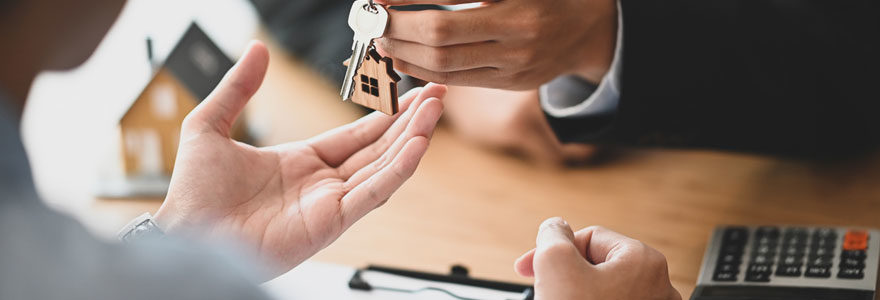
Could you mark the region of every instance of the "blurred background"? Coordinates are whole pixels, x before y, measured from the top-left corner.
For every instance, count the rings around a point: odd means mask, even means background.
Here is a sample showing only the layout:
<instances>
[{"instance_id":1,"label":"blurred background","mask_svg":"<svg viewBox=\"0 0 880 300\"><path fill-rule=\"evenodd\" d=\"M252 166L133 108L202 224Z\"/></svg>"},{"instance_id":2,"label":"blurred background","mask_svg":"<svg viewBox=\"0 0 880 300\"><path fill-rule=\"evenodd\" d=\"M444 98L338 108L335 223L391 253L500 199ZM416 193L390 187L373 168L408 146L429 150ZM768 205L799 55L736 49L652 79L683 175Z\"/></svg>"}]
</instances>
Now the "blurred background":
<instances>
[{"instance_id":1,"label":"blurred background","mask_svg":"<svg viewBox=\"0 0 880 300\"><path fill-rule=\"evenodd\" d=\"M709 234L718 224L816 224L880 226L875 209L880 195L880 157L875 155L859 161L829 164L714 151L648 149L615 149L560 145L551 132L538 105L534 91L517 92L450 87L444 118L417 173L386 205L367 216L314 259L352 266L380 264L445 273L455 262L471 267L473 276L518 282L529 282L512 271L513 260L533 246L537 226L545 218L562 215L576 228L599 224L646 242L668 256L673 284L686 296L693 288ZM128 221L144 212L154 212L161 204L173 161L177 128L184 115L209 92L251 39L265 40L272 56L265 83L247 107L235 137L257 145L272 145L304 139L353 120L364 114L362 107L340 101L338 94L344 59L350 55L352 33L345 21L351 2L338 0L129 0L118 20L92 57L75 71L43 73L33 85L23 121L24 137L39 192L52 207L73 215L100 236L110 239Z\"/></svg>"},{"instance_id":2,"label":"blurred background","mask_svg":"<svg viewBox=\"0 0 880 300\"><path fill-rule=\"evenodd\" d=\"M256 33L260 24L258 15L250 2L243 0L206 0L202 1L134 0L128 3L118 20L94 54L84 65L72 71L42 73L33 85L23 121L23 134L30 157L38 190L52 206L80 214L90 210L96 196L129 197L146 196L162 197L154 191L163 189L165 171L164 160L173 159L168 153L161 153L159 134L163 126L160 121L155 122L156 132L151 136L142 136L138 144L128 143L130 153L143 152L143 161L126 172L121 131L123 118L149 88L156 74L194 22L210 36L210 41L231 59L236 58ZM175 94L175 87L187 87L185 83L170 78L174 83L157 87L155 101L143 101L150 112L134 112L138 114L171 114L172 123L179 122L178 115L186 115L185 107L177 108L177 101L185 102L186 93ZM141 172L146 179L132 187L126 186L126 177L137 177ZM259 122L252 122L248 125L258 132ZM152 47L146 47L148 38Z\"/></svg>"}]
</instances>

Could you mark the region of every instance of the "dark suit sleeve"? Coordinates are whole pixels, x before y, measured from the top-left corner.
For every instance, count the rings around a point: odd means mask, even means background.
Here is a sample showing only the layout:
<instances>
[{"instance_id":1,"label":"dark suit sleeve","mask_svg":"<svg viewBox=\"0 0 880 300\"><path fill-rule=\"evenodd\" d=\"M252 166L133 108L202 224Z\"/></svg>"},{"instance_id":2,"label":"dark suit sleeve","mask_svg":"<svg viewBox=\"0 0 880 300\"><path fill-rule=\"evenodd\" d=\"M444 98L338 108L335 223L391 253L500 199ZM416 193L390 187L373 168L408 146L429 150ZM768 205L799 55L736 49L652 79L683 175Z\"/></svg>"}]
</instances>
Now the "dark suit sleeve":
<instances>
[{"instance_id":1,"label":"dark suit sleeve","mask_svg":"<svg viewBox=\"0 0 880 300\"><path fill-rule=\"evenodd\" d=\"M621 96L617 113L613 116L560 119L548 115L548 120L561 141L631 145L720 149L808 157L838 157L873 150L880 140L880 16L879 1L777 0L773 1L721 0L621 0L623 22L623 63L621 73Z\"/></svg>"}]
</instances>

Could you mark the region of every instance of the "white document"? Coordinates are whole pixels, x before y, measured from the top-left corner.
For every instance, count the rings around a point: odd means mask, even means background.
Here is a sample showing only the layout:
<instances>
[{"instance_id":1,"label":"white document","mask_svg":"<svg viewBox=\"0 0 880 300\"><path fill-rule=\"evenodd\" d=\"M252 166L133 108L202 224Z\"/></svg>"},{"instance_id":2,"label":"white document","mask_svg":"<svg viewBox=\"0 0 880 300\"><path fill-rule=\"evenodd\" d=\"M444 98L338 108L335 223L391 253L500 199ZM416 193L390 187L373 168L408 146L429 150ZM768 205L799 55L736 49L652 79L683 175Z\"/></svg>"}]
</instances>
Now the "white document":
<instances>
[{"instance_id":1,"label":"white document","mask_svg":"<svg viewBox=\"0 0 880 300\"><path fill-rule=\"evenodd\" d=\"M522 294L454 284L429 281L372 271L364 271L361 275L366 282L375 287L382 287L409 290L423 290L417 293L407 293L377 289L370 291L351 290L347 284L356 270L351 267L308 261L291 271L263 285L269 294L279 299L315 300L326 299L352 300L369 299L395 300L412 299L441 300L457 300L446 293L426 288L441 288L463 298L486 300L520 300L524 298Z\"/></svg>"}]
</instances>

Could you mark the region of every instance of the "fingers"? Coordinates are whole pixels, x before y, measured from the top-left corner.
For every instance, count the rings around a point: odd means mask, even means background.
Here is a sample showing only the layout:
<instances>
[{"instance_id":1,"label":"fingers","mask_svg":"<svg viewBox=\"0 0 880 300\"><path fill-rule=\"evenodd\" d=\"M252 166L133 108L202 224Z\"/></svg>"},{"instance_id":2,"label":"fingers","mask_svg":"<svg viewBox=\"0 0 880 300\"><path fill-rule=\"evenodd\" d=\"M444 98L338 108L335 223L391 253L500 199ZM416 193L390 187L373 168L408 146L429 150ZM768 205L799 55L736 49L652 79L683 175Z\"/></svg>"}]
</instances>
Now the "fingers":
<instances>
[{"instance_id":1,"label":"fingers","mask_svg":"<svg viewBox=\"0 0 880 300\"><path fill-rule=\"evenodd\" d=\"M558 246L571 246L576 251L574 247L574 234L567 222L557 216L546 220L540 225L536 243L538 251Z\"/></svg>"},{"instance_id":2,"label":"fingers","mask_svg":"<svg viewBox=\"0 0 880 300\"><path fill-rule=\"evenodd\" d=\"M386 201L415 171L421 158L427 150L428 144L428 138L423 136L417 136L408 140L404 147L391 163L374 174L365 182L359 185L343 197L341 204L343 224L346 229L356 221Z\"/></svg>"},{"instance_id":3,"label":"fingers","mask_svg":"<svg viewBox=\"0 0 880 300\"><path fill-rule=\"evenodd\" d=\"M494 79L504 81L502 76L506 74L499 69L492 67L484 67L462 71L442 72L435 72L403 60L399 59L394 62L395 69L419 79L427 81L453 85L469 85L473 86L476 83L480 83L485 82L489 79ZM500 83L493 82L489 84L481 84L480 87L499 88L507 87L507 85Z\"/></svg>"},{"instance_id":4,"label":"fingers","mask_svg":"<svg viewBox=\"0 0 880 300\"><path fill-rule=\"evenodd\" d=\"M433 84L429 84L421 90L409 106L407 110L402 112L400 117L395 121L393 125L384 132L380 138L374 140L371 145L364 147L360 145L358 151L339 166L338 170L341 177L350 180L354 174L375 161L384 155L393 158L396 153L388 153L394 143L401 145L409 138L418 135L430 136L436 121L432 123L430 121L422 126L410 128L412 122L415 118L425 100L431 98L441 98L445 96L446 90L445 86ZM415 132L416 128L422 130L422 132ZM405 130L410 131L404 135ZM430 129L425 127L430 126ZM346 142L343 138L343 143ZM440 109L442 112L442 105Z\"/></svg>"},{"instance_id":5,"label":"fingers","mask_svg":"<svg viewBox=\"0 0 880 300\"><path fill-rule=\"evenodd\" d=\"M641 242L618 233L599 226L593 226L584 229L577 232L576 237L578 240L582 240L587 247L586 252L588 260L594 264L600 264L612 261L616 258L628 254L629 249L640 248L644 246Z\"/></svg>"},{"instance_id":6,"label":"fingers","mask_svg":"<svg viewBox=\"0 0 880 300\"><path fill-rule=\"evenodd\" d=\"M352 123L333 129L322 134L309 139L308 143L322 160L332 167L337 167L356 152L372 144L384 134L389 128L396 121L407 111L410 105L423 88L416 88L409 91L400 98L399 106L400 112L395 115L390 117L381 112L377 111L369 114Z\"/></svg>"},{"instance_id":7,"label":"fingers","mask_svg":"<svg viewBox=\"0 0 880 300\"><path fill-rule=\"evenodd\" d=\"M575 243L575 237L569 225L559 217L546 220L541 224L536 241L536 248L534 256L532 269L535 276L538 280L551 281L568 276L575 273L588 272L591 266L585 259L584 256Z\"/></svg>"},{"instance_id":8,"label":"fingers","mask_svg":"<svg viewBox=\"0 0 880 300\"><path fill-rule=\"evenodd\" d=\"M534 275L533 265L533 261L536 249L532 249L527 252L520 257L515 261L514 268L517 273L521 276L528 277L533 277Z\"/></svg>"},{"instance_id":9,"label":"fingers","mask_svg":"<svg viewBox=\"0 0 880 300\"><path fill-rule=\"evenodd\" d=\"M253 41L237 64L231 69L227 73L212 93L193 110L186 118L183 125L183 133L212 131L228 137L232 126L246 104L262 84L269 62L269 53L265 45L258 41Z\"/></svg>"},{"instance_id":10,"label":"fingers","mask_svg":"<svg viewBox=\"0 0 880 300\"><path fill-rule=\"evenodd\" d=\"M403 60L422 67L428 70L438 72L448 72L474 69L482 67L492 67L503 63L502 56L498 54L503 50L497 42L489 41L438 47L433 47L413 42L389 38L379 39L378 48L383 56L391 56L399 60Z\"/></svg>"},{"instance_id":11,"label":"fingers","mask_svg":"<svg viewBox=\"0 0 880 300\"><path fill-rule=\"evenodd\" d=\"M407 11L389 10L389 25L384 37L399 40L408 41L434 47L489 41L505 37L503 28L496 21L496 17L490 14L491 12L484 8L476 8L456 11L433 10L413 11Z\"/></svg>"},{"instance_id":12,"label":"fingers","mask_svg":"<svg viewBox=\"0 0 880 300\"><path fill-rule=\"evenodd\" d=\"M530 277L535 276L548 279L559 274L582 271L590 267L585 258L586 245L584 240L578 240L575 236L567 222L560 218L555 217L545 220L540 226L536 241L537 247L522 255L514 264L515 271L522 276Z\"/></svg>"},{"instance_id":13,"label":"fingers","mask_svg":"<svg viewBox=\"0 0 880 300\"><path fill-rule=\"evenodd\" d=\"M379 171L387 166L397 155L408 141L414 137L421 136L430 139L437 122L439 119L443 109L440 101L435 98L431 98L424 101L417 109L411 121L405 130L379 157L355 172L344 184L345 190L350 190L359 185Z\"/></svg>"}]
</instances>

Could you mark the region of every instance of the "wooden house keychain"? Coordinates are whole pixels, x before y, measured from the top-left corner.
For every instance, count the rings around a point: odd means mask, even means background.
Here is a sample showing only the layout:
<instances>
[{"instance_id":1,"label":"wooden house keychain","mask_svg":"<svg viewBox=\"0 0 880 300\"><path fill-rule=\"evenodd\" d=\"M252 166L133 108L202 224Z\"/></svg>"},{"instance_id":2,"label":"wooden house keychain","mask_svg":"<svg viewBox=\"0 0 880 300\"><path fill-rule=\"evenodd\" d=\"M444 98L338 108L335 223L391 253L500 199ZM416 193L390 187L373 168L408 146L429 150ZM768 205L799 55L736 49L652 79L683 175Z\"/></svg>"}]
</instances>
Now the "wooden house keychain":
<instances>
[{"instance_id":1,"label":"wooden house keychain","mask_svg":"<svg viewBox=\"0 0 880 300\"><path fill-rule=\"evenodd\" d=\"M380 56L373 45L373 40L384 35L388 21L388 12L383 6L374 4L372 0L356 0L351 8L348 23L354 32L353 51L351 58L344 63L347 69L340 95L344 101L351 100L355 103L377 110L389 115L397 114L398 108L397 83L402 79L393 69L393 59Z\"/></svg>"}]
</instances>

